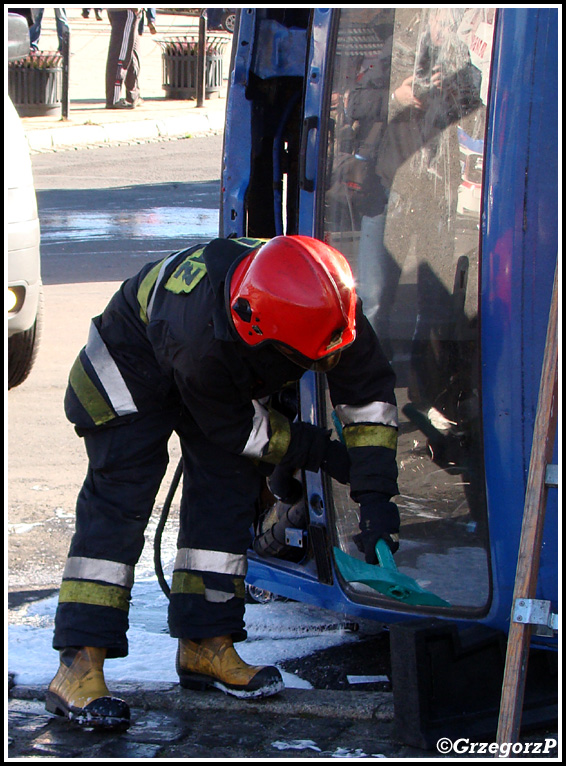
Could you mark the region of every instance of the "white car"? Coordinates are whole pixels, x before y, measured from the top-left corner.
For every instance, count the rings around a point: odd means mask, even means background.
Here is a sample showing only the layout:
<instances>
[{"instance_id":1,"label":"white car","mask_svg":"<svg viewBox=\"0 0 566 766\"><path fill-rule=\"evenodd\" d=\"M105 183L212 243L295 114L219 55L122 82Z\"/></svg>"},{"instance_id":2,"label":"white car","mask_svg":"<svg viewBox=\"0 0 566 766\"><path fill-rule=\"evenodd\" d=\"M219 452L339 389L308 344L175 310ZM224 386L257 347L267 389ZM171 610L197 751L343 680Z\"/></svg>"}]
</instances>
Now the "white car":
<instances>
[{"instance_id":1,"label":"white car","mask_svg":"<svg viewBox=\"0 0 566 766\"><path fill-rule=\"evenodd\" d=\"M5 187L7 191L5 213L5 220L7 224L7 281L8 369L8 388L13 388L23 382L29 375L37 354L41 327L43 305L40 260L40 229L30 155L21 121L7 93L5 99ZM25 48L12 47L12 40L23 34L29 35L26 21L19 16L13 21L9 14L10 60L18 58ZM25 53L29 52L29 37ZM22 28L20 20L25 24Z\"/></svg>"}]
</instances>

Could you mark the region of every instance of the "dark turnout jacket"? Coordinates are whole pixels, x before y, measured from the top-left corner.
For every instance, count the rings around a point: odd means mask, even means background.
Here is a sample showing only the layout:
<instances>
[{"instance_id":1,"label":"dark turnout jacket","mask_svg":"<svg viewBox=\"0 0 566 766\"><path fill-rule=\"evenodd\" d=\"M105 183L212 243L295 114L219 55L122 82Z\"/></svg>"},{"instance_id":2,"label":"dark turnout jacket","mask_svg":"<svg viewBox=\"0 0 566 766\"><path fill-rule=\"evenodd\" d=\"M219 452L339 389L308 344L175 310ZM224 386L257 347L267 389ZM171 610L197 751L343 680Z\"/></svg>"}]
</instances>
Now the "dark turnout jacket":
<instances>
[{"instance_id":1,"label":"dark turnout jacket","mask_svg":"<svg viewBox=\"0 0 566 766\"><path fill-rule=\"evenodd\" d=\"M302 427L269 407L269 398L287 384L299 380L306 371L268 344L254 349L244 345L231 326L224 292L234 265L260 243L257 239L216 239L207 244L191 247L143 268L138 274L124 282L101 315L92 320L88 341L71 370L65 404L67 416L80 430L126 423L134 415L177 404L210 441L231 452L272 464L295 458L296 466L317 470L318 465L308 466L308 450L304 449ZM391 496L397 494L396 475L397 410L394 392L394 374L358 302L355 341L343 351L339 363L326 374L331 402L341 423L351 462L350 482L352 495L375 491Z\"/></svg>"}]
</instances>

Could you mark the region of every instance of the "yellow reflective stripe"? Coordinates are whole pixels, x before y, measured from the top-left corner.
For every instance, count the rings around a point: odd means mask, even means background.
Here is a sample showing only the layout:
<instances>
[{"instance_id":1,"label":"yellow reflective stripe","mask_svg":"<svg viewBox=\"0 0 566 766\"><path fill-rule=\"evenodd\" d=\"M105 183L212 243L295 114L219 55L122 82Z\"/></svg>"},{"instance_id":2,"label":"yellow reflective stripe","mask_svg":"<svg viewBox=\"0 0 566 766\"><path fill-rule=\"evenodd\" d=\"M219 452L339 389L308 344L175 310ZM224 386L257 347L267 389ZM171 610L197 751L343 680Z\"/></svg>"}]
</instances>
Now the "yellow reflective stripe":
<instances>
[{"instance_id":1,"label":"yellow reflective stripe","mask_svg":"<svg viewBox=\"0 0 566 766\"><path fill-rule=\"evenodd\" d=\"M59 603L77 603L109 607L118 609L124 611L129 611L129 589L125 589L118 586L101 584L81 581L66 580L62 582L59 594Z\"/></svg>"},{"instance_id":2,"label":"yellow reflective stripe","mask_svg":"<svg viewBox=\"0 0 566 766\"><path fill-rule=\"evenodd\" d=\"M269 419L271 435L266 453L260 459L271 464L279 464L286 453L289 447L291 439L291 432L289 420L283 415L270 407L269 412Z\"/></svg>"},{"instance_id":3,"label":"yellow reflective stripe","mask_svg":"<svg viewBox=\"0 0 566 766\"><path fill-rule=\"evenodd\" d=\"M172 579L171 590L171 594L188 593L202 595L205 593L205 586L202 576L192 573L184 571L174 571Z\"/></svg>"},{"instance_id":4,"label":"yellow reflective stripe","mask_svg":"<svg viewBox=\"0 0 566 766\"><path fill-rule=\"evenodd\" d=\"M174 571L172 579L171 590L171 594L194 594L204 596L206 600L213 602L222 603L234 598L245 599L245 582L243 578L235 577L231 579L235 589L233 593L207 588L204 583L202 575L184 571Z\"/></svg>"},{"instance_id":5,"label":"yellow reflective stripe","mask_svg":"<svg viewBox=\"0 0 566 766\"><path fill-rule=\"evenodd\" d=\"M148 324L147 309L149 301L149 296L159 274L163 261L159 261L147 274L142 281L138 290L137 297L140 308L140 317L144 324Z\"/></svg>"},{"instance_id":6,"label":"yellow reflective stripe","mask_svg":"<svg viewBox=\"0 0 566 766\"><path fill-rule=\"evenodd\" d=\"M190 293L206 274L206 266L203 259L204 247L188 255L175 270L165 285L166 289L176 294L185 293Z\"/></svg>"},{"instance_id":7,"label":"yellow reflective stripe","mask_svg":"<svg viewBox=\"0 0 566 766\"><path fill-rule=\"evenodd\" d=\"M350 425L344 427L343 432L344 440L347 448L375 446L385 447L395 450L397 449L397 430L391 426L375 425Z\"/></svg>"},{"instance_id":8,"label":"yellow reflective stripe","mask_svg":"<svg viewBox=\"0 0 566 766\"><path fill-rule=\"evenodd\" d=\"M250 436L241 454L252 459L258 459L271 464L278 464L286 453L291 440L290 423L285 416L270 408L266 407L263 401L252 400L254 411Z\"/></svg>"},{"instance_id":9,"label":"yellow reflective stripe","mask_svg":"<svg viewBox=\"0 0 566 766\"><path fill-rule=\"evenodd\" d=\"M245 599L245 580L242 578L234 578L233 581L235 588L235 598Z\"/></svg>"},{"instance_id":10,"label":"yellow reflective stripe","mask_svg":"<svg viewBox=\"0 0 566 766\"><path fill-rule=\"evenodd\" d=\"M87 374L79 357L77 357L69 375L69 382L79 401L96 425L100 425L116 417L115 413L91 380Z\"/></svg>"}]
</instances>

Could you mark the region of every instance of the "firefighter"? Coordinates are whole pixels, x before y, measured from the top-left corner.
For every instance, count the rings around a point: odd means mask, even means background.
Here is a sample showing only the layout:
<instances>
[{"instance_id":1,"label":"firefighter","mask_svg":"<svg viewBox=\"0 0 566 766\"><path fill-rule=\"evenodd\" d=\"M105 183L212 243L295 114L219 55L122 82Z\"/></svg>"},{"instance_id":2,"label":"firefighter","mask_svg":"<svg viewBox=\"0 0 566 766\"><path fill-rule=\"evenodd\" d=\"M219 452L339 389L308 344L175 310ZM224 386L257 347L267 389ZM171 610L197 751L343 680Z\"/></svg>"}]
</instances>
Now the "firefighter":
<instances>
[{"instance_id":1,"label":"firefighter","mask_svg":"<svg viewBox=\"0 0 566 766\"><path fill-rule=\"evenodd\" d=\"M184 468L178 547L172 579L168 617L170 635L178 639L176 667L183 688L215 687L241 699L277 694L284 684L276 667L247 665L238 655L233 644L247 638L244 624L246 560L257 503L266 475L291 475L293 469L323 470L349 484L352 498L360 504L361 539L368 562L375 562L375 543L384 537L394 552L398 548L399 512L390 499L398 492L396 459L397 417L393 372L361 308L348 262L337 250L311 237L284 235L269 240L219 239L175 253L160 262L149 264L121 286L102 314L92 320L88 340L71 369L65 400L65 413L84 442L89 461L87 474L77 500L76 527L65 566L56 615L53 645L60 654L60 667L47 692L46 709L82 724L104 728L128 727L129 705L109 692L103 674L104 659L126 656L129 598L146 528L168 461L167 443L174 431L180 439ZM333 405L342 424L344 445L320 427L288 418L270 406L270 398L307 369L325 372Z\"/></svg>"}]
</instances>

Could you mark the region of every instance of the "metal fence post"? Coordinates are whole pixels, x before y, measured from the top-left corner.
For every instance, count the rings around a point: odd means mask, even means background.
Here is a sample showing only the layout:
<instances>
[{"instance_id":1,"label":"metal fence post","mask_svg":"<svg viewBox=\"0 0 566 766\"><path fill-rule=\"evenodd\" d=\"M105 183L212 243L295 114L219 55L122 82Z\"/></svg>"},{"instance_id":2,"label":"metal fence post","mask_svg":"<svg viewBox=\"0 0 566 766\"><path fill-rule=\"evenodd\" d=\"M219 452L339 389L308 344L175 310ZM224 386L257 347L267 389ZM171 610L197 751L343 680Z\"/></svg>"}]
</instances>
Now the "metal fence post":
<instances>
[{"instance_id":1,"label":"metal fence post","mask_svg":"<svg viewBox=\"0 0 566 766\"><path fill-rule=\"evenodd\" d=\"M197 55L197 107L203 107L205 98L206 57L207 20L205 10L199 18L199 35Z\"/></svg>"},{"instance_id":2,"label":"metal fence post","mask_svg":"<svg viewBox=\"0 0 566 766\"><path fill-rule=\"evenodd\" d=\"M62 42L61 47L62 59L62 120L69 120L70 102L69 84L70 80L70 30L68 26L65 26L62 31Z\"/></svg>"}]
</instances>

